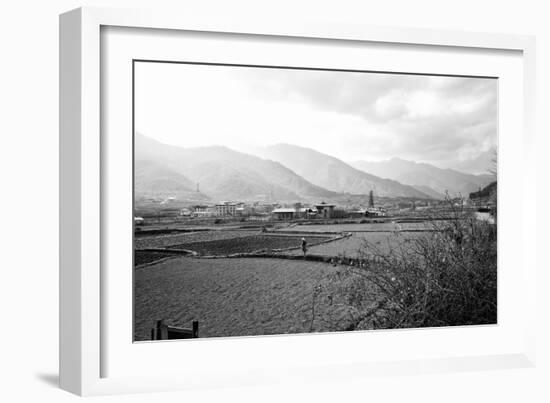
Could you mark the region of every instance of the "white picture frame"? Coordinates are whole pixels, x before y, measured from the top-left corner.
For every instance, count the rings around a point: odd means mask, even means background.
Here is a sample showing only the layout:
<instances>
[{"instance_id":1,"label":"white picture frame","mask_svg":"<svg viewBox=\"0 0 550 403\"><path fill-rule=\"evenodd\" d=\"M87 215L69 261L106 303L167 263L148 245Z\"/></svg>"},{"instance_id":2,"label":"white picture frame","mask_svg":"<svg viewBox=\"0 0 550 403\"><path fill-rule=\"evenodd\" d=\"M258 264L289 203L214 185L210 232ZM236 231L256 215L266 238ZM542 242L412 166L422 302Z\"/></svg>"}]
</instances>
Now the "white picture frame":
<instances>
[{"instance_id":1,"label":"white picture frame","mask_svg":"<svg viewBox=\"0 0 550 403\"><path fill-rule=\"evenodd\" d=\"M293 345L295 349L307 350L313 336L297 336L205 341L222 353L230 347L234 354L223 358L230 360L250 350L254 356L265 353L267 358L260 373L252 360L211 370L205 364L188 373L169 364L166 357L182 344L160 343L155 353L168 369L157 374L124 374L124 367L117 371L107 370L105 362L119 346L113 345L104 327L110 325L105 282L105 252L108 248L103 237L103 210L108 202L106 178L106 141L102 141L102 95L107 89L101 87L102 28L109 27L193 31L198 35L209 32L283 38L337 40L334 45L348 41L455 49L468 49L480 54L491 51L511 51L520 56L523 97L518 101L522 106L518 119L523 125L514 141L521 145L523 165L518 177L522 182L522 190L534 186L534 142L535 41L531 36L355 26L316 21L271 21L267 18L251 20L245 18L220 21L193 16L146 10L121 10L97 8L81 8L61 15L60 20L60 383L62 388L80 395L91 395L179 389L220 385L249 385L310 379L343 379L349 376L365 376L382 373L392 375L447 371L529 367L535 364L535 319L527 315L513 329L516 339L499 352L473 348L468 329L454 329L452 337L462 337L469 340L464 355L436 353L411 358L398 351L385 359L369 359L359 354L352 360L321 363L305 353L286 363L266 354L278 345ZM525 234L535 232L533 222L519 220L517 229L524 240L516 252L521 263L522 312L535 312L536 268L534 243L526 239ZM421 337L432 335L440 341L446 339L445 330L422 330L422 336L416 331L371 333L370 338L398 338L403 342L414 343ZM361 343L366 333L359 332L352 335L333 334L321 336L326 346L333 346L345 337L351 343ZM528 208L533 196L522 191L520 210ZM205 363L212 368L213 358L208 356ZM507 210L499 208L499 221ZM499 245L499 254L506 253Z\"/></svg>"}]
</instances>

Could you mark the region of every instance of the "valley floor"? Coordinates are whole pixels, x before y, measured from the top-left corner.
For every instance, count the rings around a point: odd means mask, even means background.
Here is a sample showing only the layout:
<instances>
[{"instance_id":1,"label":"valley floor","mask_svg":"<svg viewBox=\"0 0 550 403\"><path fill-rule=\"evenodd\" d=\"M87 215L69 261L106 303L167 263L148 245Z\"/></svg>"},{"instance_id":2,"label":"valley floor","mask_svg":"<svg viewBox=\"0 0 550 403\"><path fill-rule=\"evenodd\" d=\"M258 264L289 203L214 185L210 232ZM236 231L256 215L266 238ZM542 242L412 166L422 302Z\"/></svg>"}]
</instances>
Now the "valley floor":
<instances>
[{"instance_id":1,"label":"valley floor","mask_svg":"<svg viewBox=\"0 0 550 403\"><path fill-rule=\"evenodd\" d=\"M193 321L199 321L199 337L221 337L301 333L350 330L360 323L346 298L354 293L353 288L342 291L344 272L349 266L360 265L371 256L384 256L406 248L416 240L434 230L433 224L425 222L398 223L373 223L305 225L285 224L270 229L226 227L189 232L142 233L135 238L134 301L134 337L136 341L151 340L151 330L158 320L164 320L168 325L189 328ZM378 297L369 286L363 291L370 304L377 304ZM301 238L306 238L308 260L302 260Z\"/></svg>"},{"instance_id":2,"label":"valley floor","mask_svg":"<svg viewBox=\"0 0 550 403\"><path fill-rule=\"evenodd\" d=\"M340 323L343 329L349 317L347 310L338 305L316 304L316 311L312 322L312 306L317 298L327 298L320 295L314 296L314 288L319 284L326 282L339 268L327 264L304 261L253 258L237 259L200 259L180 257L135 270L135 341L150 340L151 329L159 319L166 319L172 326L189 327L194 319L199 321L199 337L266 335L335 330L334 323Z\"/></svg>"}]
</instances>

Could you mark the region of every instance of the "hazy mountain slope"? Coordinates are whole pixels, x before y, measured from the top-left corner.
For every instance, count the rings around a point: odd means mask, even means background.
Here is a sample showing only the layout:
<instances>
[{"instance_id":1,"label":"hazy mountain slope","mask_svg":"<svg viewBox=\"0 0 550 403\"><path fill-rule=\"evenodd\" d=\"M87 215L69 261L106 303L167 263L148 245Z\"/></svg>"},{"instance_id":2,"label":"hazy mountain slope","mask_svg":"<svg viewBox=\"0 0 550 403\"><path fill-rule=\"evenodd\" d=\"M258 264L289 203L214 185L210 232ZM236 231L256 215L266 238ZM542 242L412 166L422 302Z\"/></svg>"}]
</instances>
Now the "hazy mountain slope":
<instances>
[{"instance_id":1,"label":"hazy mountain slope","mask_svg":"<svg viewBox=\"0 0 550 403\"><path fill-rule=\"evenodd\" d=\"M479 189L495 179L490 175L475 175L463 173L452 169L442 169L429 164L403 160L398 158L394 158L390 160L377 162L359 161L350 164L363 171L382 177L396 180L402 183L422 189L429 188L443 196L447 190L452 197L458 194L467 195L471 192Z\"/></svg>"},{"instance_id":2,"label":"hazy mountain slope","mask_svg":"<svg viewBox=\"0 0 550 403\"><path fill-rule=\"evenodd\" d=\"M200 191L215 199L222 200L257 200L262 199L278 201L291 201L329 199L337 196L337 194L312 184L289 169L277 162L264 160L254 156L242 153L221 146L194 148L188 149L164 144L141 135L136 135L135 144L136 167L142 161L153 161L167 168L188 178L194 183L199 183Z\"/></svg>"},{"instance_id":3,"label":"hazy mountain slope","mask_svg":"<svg viewBox=\"0 0 550 403\"><path fill-rule=\"evenodd\" d=\"M139 160L135 167L134 180L134 190L137 197L163 197L176 196L195 199L199 200L208 198L203 194L196 192L195 184L186 177L156 162L149 160Z\"/></svg>"},{"instance_id":4,"label":"hazy mountain slope","mask_svg":"<svg viewBox=\"0 0 550 403\"><path fill-rule=\"evenodd\" d=\"M495 181L495 175L491 174L480 174L476 175L473 175L477 177L479 181L482 181L487 185Z\"/></svg>"},{"instance_id":5,"label":"hazy mountain slope","mask_svg":"<svg viewBox=\"0 0 550 403\"><path fill-rule=\"evenodd\" d=\"M395 197L402 196L406 197L429 198L426 194L414 188L389 179L384 179L357 169L338 159L311 149L285 144L280 144L267 147L259 151L262 157L277 161L312 183L335 192L343 192L355 194L367 194L373 189L378 196L389 197Z\"/></svg>"},{"instance_id":6,"label":"hazy mountain slope","mask_svg":"<svg viewBox=\"0 0 550 403\"><path fill-rule=\"evenodd\" d=\"M443 199L445 198L445 194L438 192L435 190L427 186L421 185L413 185L413 187L435 199Z\"/></svg>"},{"instance_id":7,"label":"hazy mountain slope","mask_svg":"<svg viewBox=\"0 0 550 403\"><path fill-rule=\"evenodd\" d=\"M173 171L153 161L148 160L144 160L135 166L135 188L139 189L143 187L161 187L165 186L169 189L187 191L192 191L194 186L193 182L184 176Z\"/></svg>"}]
</instances>

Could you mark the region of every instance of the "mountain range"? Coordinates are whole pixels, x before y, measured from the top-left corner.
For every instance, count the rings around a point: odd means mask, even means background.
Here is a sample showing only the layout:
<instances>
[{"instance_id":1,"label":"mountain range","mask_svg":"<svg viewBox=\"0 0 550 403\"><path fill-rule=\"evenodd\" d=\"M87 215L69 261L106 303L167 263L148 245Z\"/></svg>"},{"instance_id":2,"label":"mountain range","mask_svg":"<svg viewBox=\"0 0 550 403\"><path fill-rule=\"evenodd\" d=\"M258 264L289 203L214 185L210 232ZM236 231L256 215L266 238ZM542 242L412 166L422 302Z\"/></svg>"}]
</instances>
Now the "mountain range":
<instances>
[{"instance_id":1,"label":"mountain range","mask_svg":"<svg viewBox=\"0 0 550 403\"><path fill-rule=\"evenodd\" d=\"M278 162L267 160L220 146L193 148L183 148L164 144L136 133L135 140L135 166L141 168L135 170L135 184L151 183L151 176L155 175L146 167L164 167L160 172L165 179L170 171L170 178L182 178L181 184L188 190L190 182L199 187L200 192L215 200L254 200L297 201L301 200L316 201L335 198L338 194L313 184L306 180ZM159 177L155 184L165 183L169 187L173 186L173 182L161 181ZM143 194L136 189L136 196ZM166 187L162 192L170 190Z\"/></svg>"},{"instance_id":2,"label":"mountain range","mask_svg":"<svg viewBox=\"0 0 550 403\"><path fill-rule=\"evenodd\" d=\"M204 194L195 190L195 183L183 175L176 172L153 160L136 160L135 169L134 191L139 196L152 198L161 197L165 198L175 196L182 199L198 200L206 200L209 198Z\"/></svg>"},{"instance_id":3,"label":"mountain range","mask_svg":"<svg viewBox=\"0 0 550 403\"><path fill-rule=\"evenodd\" d=\"M372 190L380 197L405 197L426 198L430 197L423 192L410 186L404 185L394 180L381 178L372 174L355 168L336 158L311 149L287 144L279 144L257 150L261 157L277 161L312 183L338 193L367 194Z\"/></svg>"},{"instance_id":4,"label":"mountain range","mask_svg":"<svg viewBox=\"0 0 550 403\"><path fill-rule=\"evenodd\" d=\"M477 191L495 180L494 175L488 174L473 175L461 172L451 169L442 169L430 164L424 163L419 163L398 158L393 158L389 160L376 162L366 161L357 161L349 164L363 171L376 175L380 177L392 179L404 184L412 186L434 198L443 198L447 191L451 197L459 195L467 196L471 192Z\"/></svg>"},{"instance_id":5,"label":"mountain range","mask_svg":"<svg viewBox=\"0 0 550 403\"><path fill-rule=\"evenodd\" d=\"M254 155L241 152L222 146L186 148L165 144L140 134L135 134L135 168L134 187L136 197L165 197L174 196L181 199L198 201L209 200L215 201L226 200L288 202L303 201L307 202L334 201L342 200L347 195L367 195L372 189L377 197L402 197L422 199L431 198L442 198L446 189L453 193L459 191L466 194L491 181L481 176L471 175L449 170L443 170L430 165L395 159L381 163L371 163L360 161L350 164L329 155L318 152L312 149L285 144L274 145L257 150Z\"/></svg>"}]
</instances>

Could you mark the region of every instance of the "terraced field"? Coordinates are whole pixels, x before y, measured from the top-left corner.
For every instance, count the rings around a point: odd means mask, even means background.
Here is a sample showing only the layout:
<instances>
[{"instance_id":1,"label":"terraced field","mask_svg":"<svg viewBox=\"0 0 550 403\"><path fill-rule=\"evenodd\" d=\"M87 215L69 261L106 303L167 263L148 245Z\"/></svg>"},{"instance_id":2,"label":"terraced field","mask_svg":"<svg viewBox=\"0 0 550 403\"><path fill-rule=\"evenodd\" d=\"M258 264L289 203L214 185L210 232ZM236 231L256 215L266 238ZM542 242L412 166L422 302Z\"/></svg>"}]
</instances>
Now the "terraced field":
<instances>
[{"instance_id":1,"label":"terraced field","mask_svg":"<svg viewBox=\"0 0 550 403\"><path fill-rule=\"evenodd\" d=\"M313 323L311 311L314 287L327 282L331 276L342 268L320 263L288 260L252 258L236 259L199 259L179 257L137 270L135 274L135 306L135 341L149 340L150 330L158 319L165 319L171 325L189 327L193 320L199 320L199 337L262 335L344 330L350 319L349 312L340 304L319 303L327 300L328 295L321 293L316 296L316 308Z\"/></svg>"},{"instance_id":2,"label":"terraced field","mask_svg":"<svg viewBox=\"0 0 550 403\"><path fill-rule=\"evenodd\" d=\"M145 251L135 250L134 255L134 266L140 266L145 264L149 264L156 261L169 257L174 256L172 253L160 252Z\"/></svg>"},{"instance_id":3,"label":"terraced field","mask_svg":"<svg viewBox=\"0 0 550 403\"><path fill-rule=\"evenodd\" d=\"M226 239L211 240L174 245L170 246L171 249L183 249L195 251L200 255L227 255L237 253L248 253L260 250L267 250L291 248L295 247L300 248L302 236L284 236L262 235L249 236ZM314 244L322 242L330 238L322 236L312 236L307 238L308 244Z\"/></svg>"},{"instance_id":4,"label":"terraced field","mask_svg":"<svg viewBox=\"0 0 550 403\"><path fill-rule=\"evenodd\" d=\"M135 303L135 341L148 340L155 321L162 319L175 326L190 327L192 320L199 320L199 337L239 336L332 331L343 331L353 320L345 301L337 301L341 296L331 294L330 288L340 281L338 273L343 267L319 262L273 258L231 258L203 259L176 255L168 251L135 251L136 266L134 287ZM220 256L264 250L298 248L279 252L283 254L301 255L301 238L307 238L309 255L357 257L367 241L383 253L398 247L407 247L413 239L428 235L424 231L430 224L415 223L398 225L390 223L367 224L309 225L286 227L274 233L265 233L254 230L217 230L136 238L136 244L142 248L186 249L196 251L200 255L215 255ZM350 232L351 236L326 242L344 232ZM322 291L314 299L314 288L323 284ZM315 305L315 316L311 315Z\"/></svg>"},{"instance_id":5,"label":"terraced field","mask_svg":"<svg viewBox=\"0 0 550 403\"><path fill-rule=\"evenodd\" d=\"M405 231L417 231L433 229L433 225L428 222L400 223L393 223L390 222L386 223L344 224L298 225L281 230L289 231L289 230L301 232L377 232L384 231L382 232Z\"/></svg>"},{"instance_id":6,"label":"terraced field","mask_svg":"<svg viewBox=\"0 0 550 403\"><path fill-rule=\"evenodd\" d=\"M327 259L311 256L311 260L293 257L302 255L301 244L302 236L307 240L309 255L353 257L389 252L393 249L408 248L418 238L429 236L435 227L433 222L375 223L300 225L284 222L268 230L209 227L202 231L143 235L135 238L134 305L134 336L136 341L150 340L150 329L161 319L174 326L190 327L193 320L199 320L199 337L221 337L351 330L350 324L356 323L345 293L341 291L345 276L341 270L353 269L352 263L345 259L335 259L343 264L334 266ZM261 257L224 257L235 253L248 253L261 250L278 252L265 254ZM378 298L378 291L368 287L369 305ZM198 257L183 256L177 248L197 252ZM217 256L212 259L203 256Z\"/></svg>"},{"instance_id":7,"label":"terraced field","mask_svg":"<svg viewBox=\"0 0 550 403\"><path fill-rule=\"evenodd\" d=\"M352 236L331 242L309 247L307 252L312 255L358 257L361 249L368 254L373 252L373 247L366 247L366 241L381 252L386 253L392 248L397 248L401 246L406 247L409 243L412 240L425 235L423 232L405 232L401 233L383 232L354 232ZM288 251L287 254L297 255L301 254L301 251Z\"/></svg>"},{"instance_id":8,"label":"terraced field","mask_svg":"<svg viewBox=\"0 0 550 403\"><path fill-rule=\"evenodd\" d=\"M185 233L160 235L135 238L135 249L155 248L166 247L187 243L209 241L220 240L241 237L259 234L258 230L234 230L223 230L201 231Z\"/></svg>"}]
</instances>

